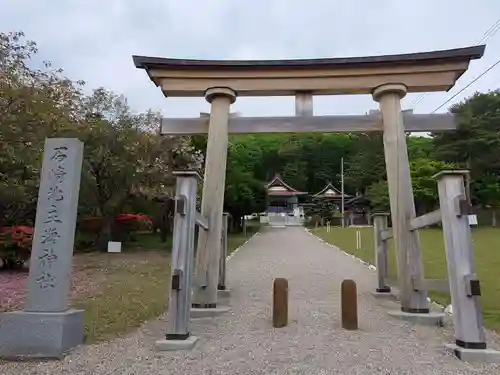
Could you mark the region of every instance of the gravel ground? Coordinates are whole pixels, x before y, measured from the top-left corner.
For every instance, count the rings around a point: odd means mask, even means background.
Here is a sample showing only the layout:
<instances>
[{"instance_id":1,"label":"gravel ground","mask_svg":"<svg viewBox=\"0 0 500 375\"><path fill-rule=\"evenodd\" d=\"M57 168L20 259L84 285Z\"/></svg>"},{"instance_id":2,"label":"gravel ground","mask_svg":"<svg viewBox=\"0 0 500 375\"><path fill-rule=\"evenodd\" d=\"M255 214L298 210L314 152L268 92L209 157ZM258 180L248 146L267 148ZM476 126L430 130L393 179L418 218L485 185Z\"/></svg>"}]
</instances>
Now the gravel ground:
<instances>
[{"instance_id":1,"label":"gravel ground","mask_svg":"<svg viewBox=\"0 0 500 375\"><path fill-rule=\"evenodd\" d=\"M39 374L59 375L63 374L122 375L229 374L234 375L253 374L302 374L313 375L322 374L357 375L396 374L400 375L455 374L500 374L500 365L475 365L464 363L444 353L443 344L452 340L452 332L446 329L412 326L389 317L385 311L399 308L395 302L375 300L370 293L375 283L375 274L360 263L321 242L301 228L289 228L268 231L253 238L229 263L229 283L233 290L230 313L215 319L200 319L193 321L192 332L201 338L194 351L156 354L152 349L155 340L163 335L165 323L162 319L148 323L134 334L106 343L78 348L62 361L15 363L0 363L0 375ZM359 297L360 330L356 331L341 330L339 313L340 283L344 278L351 278L357 281ZM289 279L289 326L273 330L270 319L271 311L272 283L277 276Z\"/></svg>"}]
</instances>

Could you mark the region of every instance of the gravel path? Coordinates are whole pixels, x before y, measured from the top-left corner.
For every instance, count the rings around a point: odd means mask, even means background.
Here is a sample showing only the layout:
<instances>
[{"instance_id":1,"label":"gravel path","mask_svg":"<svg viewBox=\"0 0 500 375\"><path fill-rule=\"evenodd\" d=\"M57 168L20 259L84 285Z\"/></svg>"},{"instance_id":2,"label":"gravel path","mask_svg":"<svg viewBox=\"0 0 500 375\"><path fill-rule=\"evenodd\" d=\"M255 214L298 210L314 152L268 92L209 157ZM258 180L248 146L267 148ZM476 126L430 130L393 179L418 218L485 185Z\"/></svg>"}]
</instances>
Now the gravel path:
<instances>
[{"instance_id":1,"label":"gravel path","mask_svg":"<svg viewBox=\"0 0 500 375\"><path fill-rule=\"evenodd\" d=\"M376 282L374 272L342 253L324 244L301 228L289 228L268 231L255 237L229 261L229 283L233 290L230 313L215 319L200 319L193 321L192 332L201 338L194 351L156 354L152 349L154 341L163 335L165 322L161 320L151 322L127 337L98 345L79 347L61 362L54 361L41 363L0 363L0 375L39 374L140 375L211 374L241 375L246 374L298 374L317 375L321 374L358 375L395 374L399 375L496 374L500 373L500 366L466 364L444 353L443 343L452 341L451 333L447 330L427 327L415 327L389 317L385 311L399 307L393 302L376 300L369 294ZM339 315L339 286L343 278L351 278L357 281L359 296L360 330L354 332L341 329ZM270 324L272 284L275 277L288 278L290 290L289 327L274 330Z\"/></svg>"}]
</instances>

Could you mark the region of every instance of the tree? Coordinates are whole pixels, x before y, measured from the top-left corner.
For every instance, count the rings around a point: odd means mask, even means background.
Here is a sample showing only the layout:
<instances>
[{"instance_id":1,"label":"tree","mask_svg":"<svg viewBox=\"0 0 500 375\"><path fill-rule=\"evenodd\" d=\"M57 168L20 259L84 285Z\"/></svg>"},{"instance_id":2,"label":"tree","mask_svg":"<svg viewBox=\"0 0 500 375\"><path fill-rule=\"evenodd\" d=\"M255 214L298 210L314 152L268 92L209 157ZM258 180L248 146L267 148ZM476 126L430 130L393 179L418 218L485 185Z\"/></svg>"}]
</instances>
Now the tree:
<instances>
[{"instance_id":1,"label":"tree","mask_svg":"<svg viewBox=\"0 0 500 375\"><path fill-rule=\"evenodd\" d=\"M81 97L80 87L84 84L80 81L75 84L61 75L62 69L52 69L50 63L44 62L41 70L30 68L30 60L38 51L35 42L25 40L22 32L7 33L0 33L0 206L0 228L4 225L11 225L17 222L33 223L36 209L41 159L45 138L62 134L73 127Z\"/></svg>"},{"instance_id":2,"label":"tree","mask_svg":"<svg viewBox=\"0 0 500 375\"><path fill-rule=\"evenodd\" d=\"M433 177L434 175L443 170L456 169L455 165L451 163L447 163L423 158L418 159L410 162L410 170L412 181L413 191L417 215L422 215L435 209L439 202L437 182Z\"/></svg>"},{"instance_id":3,"label":"tree","mask_svg":"<svg viewBox=\"0 0 500 375\"><path fill-rule=\"evenodd\" d=\"M497 226L497 222L496 211L500 206L500 175L488 173L484 175L478 180L476 180L472 186L472 193L481 204L485 208L492 208L492 226Z\"/></svg>"},{"instance_id":4,"label":"tree","mask_svg":"<svg viewBox=\"0 0 500 375\"><path fill-rule=\"evenodd\" d=\"M476 93L469 98L453 106L451 110L458 120L458 128L451 132L437 132L432 134L435 152L434 159L456 163L459 167L470 169L471 173L472 184L481 179L484 174L500 175L500 91L496 90L486 93ZM477 196L473 196L472 200L477 204L481 199Z\"/></svg>"},{"instance_id":5,"label":"tree","mask_svg":"<svg viewBox=\"0 0 500 375\"><path fill-rule=\"evenodd\" d=\"M357 192L364 194L369 186L385 178L386 174L383 144L381 134L375 133L369 134L361 134L353 136L354 142L352 155L346 160L345 177L346 185Z\"/></svg>"},{"instance_id":6,"label":"tree","mask_svg":"<svg viewBox=\"0 0 500 375\"><path fill-rule=\"evenodd\" d=\"M240 145L230 147L227 167L225 193L224 204L224 209L229 213L232 218L233 230L242 230L242 223L241 219L245 215L264 211L267 205L267 191L263 182L254 178L251 172L247 171L241 164L241 160L245 157L237 154L246 154L246 149Z\"/></svg>"},{"instance_id":7,"label":"tree","mask_svg":"<svg viewBox=\"0 0 500 375\"><path fill-rule=\"evenodd\" d=\"M84 99L84 120L80 123L78 134L85 145L84 160L85 174L83 190L87 199L82 205L95 208L95 214L103 218L104 222L99 241L100 247L104 249L109 239L113 237L113 226L116 215L122 212L126 204L138 196L148 196L152 198L158 195L172 194L175 183L172 173L175 168L185 166L191 160L189 156L192 149L188 139L168 137L160 137L152 131L158 128L160 119L159 115L151 111L144 114L135 114L130 111L125 98L101 88L94 91L93 95Z\"/></svg>"},{"instance_id":8,"label":"tree","mask_svg":"<svg viewBox=\"0 0 500 375\"><path fill-rule=\"evenodd\" d=\"M374 212L390 212L390 202L389 198L388 185L386 180L379 180L368 187L365 194L366 198L370 201L373 208Z\"/></svg>"}]
</instances>

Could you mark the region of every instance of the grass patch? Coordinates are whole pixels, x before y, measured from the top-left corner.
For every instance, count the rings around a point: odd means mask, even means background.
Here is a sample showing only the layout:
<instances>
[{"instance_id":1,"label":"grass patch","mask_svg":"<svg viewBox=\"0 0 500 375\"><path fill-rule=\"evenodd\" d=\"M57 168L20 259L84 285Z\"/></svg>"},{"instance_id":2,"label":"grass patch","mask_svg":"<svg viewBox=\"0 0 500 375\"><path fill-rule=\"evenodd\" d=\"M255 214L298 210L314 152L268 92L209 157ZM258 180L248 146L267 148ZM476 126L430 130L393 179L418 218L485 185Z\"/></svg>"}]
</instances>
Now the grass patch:
<instances>
[{"instance_id":1,"label":"grass patch","mask_svg":"<svg viewBox=\"0 0 500 375\"><path fill-rule=\"evenodd\" d=\"M478 276L481 281L482 295L481 300L485 326L500 331L500 285L499 281L500 259L500 228L473 228L472 233L476 268ZM313 232L326 241L374 265L373 228L332 228L331 232L327 234L326 229L318 229ZM447 270L443 236L442 231L438 229L426 229L420 231L423 258L426 278L433 279L447 278ZM390 245L389 268L390 277L396 277L396 258L392 239L388 241ZM450 295L441 293L431 292L429 297L442 304L450 304ZM360 250L355 249L356 242L355 235L356 230L360 230L362 239L362 246Z\"/></svg>"},{"instance_id":2,"label":"grass patch","mask_svg":"<svg viewBox=\"0 0 500 375\"><path fill-rule=\"evenodd\" d=\"M78 261L80 270L85 271L89 278L98 277L103 278L103 282L99 286L98 290L89 297L81 298L76 297L72 305L85 310L85 343L93 343L110 339L128 332L138 327L144 322L160 315L167 309L168 287L170 276L170 263L171 241L162 244L158 235L148 234L137 235L136 241L125 244L120 254L92 253L80 255ZM248 231L246 236L241 233L228 235L228 253L232 252L252 236L258 228Z\"/></svg>"},{"instance_id":3,"label":"grass patch","mask_svg":"<svg viewBox=\"0 0 500 375\"><path fill-rule=\"evenodd\" d=\"M166 302L166 294L170 271L170 258L168 254L160 254L160 252L138 252L130 255L102 254L99 272L106 272L106 278L96 294L90 297L75 301L76 306L85 310L85 334L87 343L92 343L108 339L127 332L137 327L145 321L160 315L165 310Z\"/></svg>"}]
</instances>

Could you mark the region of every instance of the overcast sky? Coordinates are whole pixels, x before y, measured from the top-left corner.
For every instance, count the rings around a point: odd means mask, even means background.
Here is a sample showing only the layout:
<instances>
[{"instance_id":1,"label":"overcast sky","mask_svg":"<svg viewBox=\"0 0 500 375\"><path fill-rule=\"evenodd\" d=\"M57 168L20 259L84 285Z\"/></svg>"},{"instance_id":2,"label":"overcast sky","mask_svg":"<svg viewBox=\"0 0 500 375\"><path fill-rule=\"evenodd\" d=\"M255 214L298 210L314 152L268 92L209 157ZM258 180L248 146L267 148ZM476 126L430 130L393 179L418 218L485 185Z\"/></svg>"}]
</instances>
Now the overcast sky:
<instances>
[{"instance_id":1,"label":"overcast sky","mask_svg":"<svg viewBox=\"0 0 500 375\"><path fill-rule=\"evenodd\" d=\"M250 0L246 1L224 0L0 0L0 30L4 32L21 30L38 43L41 57L66 70L66 75L75 80L81 79L87 82L87 90L102 86L127 96L133 110L159 109L167 117L191 117L209 109L203 99L165 99L160 90L150 81L145 72L134 67L131 55L141 55L180 58L219 59L267 59L341 57L419 52L474 45L500 17L500 0ZM472 62L468 71L451 91L428 94L415 108L415 112L430 112L500 58L500 32L488 40L485 56ZM314 107L315 114L360 114L377 107L369 95L324 97L315 98ZM240 98L232 108L246 116L293 115L293 97L280 98ZM456 102L477 90L486 91L500 86L500 65L451 102ZM403 106L410 109L418 94L413 94L404 99Z\"/></svg>"}]
</instances>

